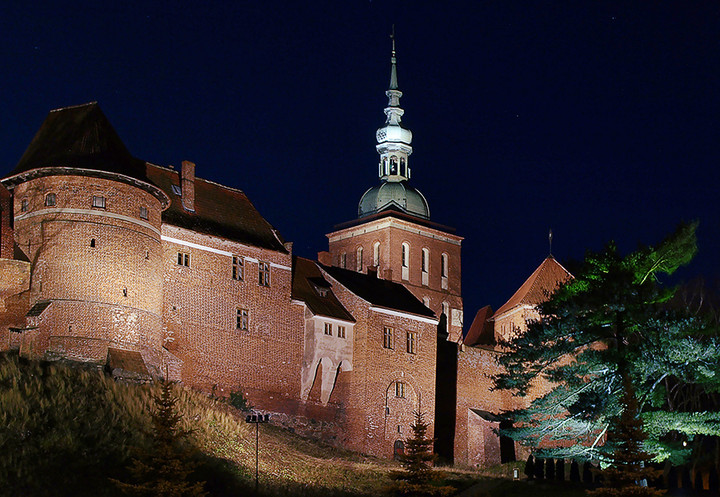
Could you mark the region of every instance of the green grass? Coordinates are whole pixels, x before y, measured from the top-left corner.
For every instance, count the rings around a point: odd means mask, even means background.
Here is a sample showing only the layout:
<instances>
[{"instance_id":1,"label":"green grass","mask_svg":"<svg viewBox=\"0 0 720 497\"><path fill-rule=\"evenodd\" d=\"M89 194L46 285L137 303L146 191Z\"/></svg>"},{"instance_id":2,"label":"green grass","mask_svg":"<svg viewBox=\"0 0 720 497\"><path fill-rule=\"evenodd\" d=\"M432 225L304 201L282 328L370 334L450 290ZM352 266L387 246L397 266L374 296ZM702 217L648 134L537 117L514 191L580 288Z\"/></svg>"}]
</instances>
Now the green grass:
<instances>
[{"instance_id":1,"label":"green grass","mask_svg":"<svg viewBox=\"0 0 720 497\"><path fill-rule=\"evenodd\" d=\"M150 415L158 386L117 383L97 370L63 364L22 360L13 352L0 355L0 488L18 496L120 496L119 492L108 478L128 479L127 466L139 450L147 449L152 441ZM400 468L394 461L367 456L321 444L269 424L260 426L260 453L259 460L261 496L321 496L332 495L354 497L382 495L390 480L389 473ZM179 386L174 386L185 429L192 430L191 441L199 450L196 478L208 482L206 487L212 496L254 495L255 447L255 426L244 423L244 414L222 401ZM519 462L486 469L481 472L440 468L444 484L461 490L483 481L488 489L482 496L544 495L583 496L582 489L545 483L515 482L508 480L514 466L522 469L523 463Z\"/></svg>"}]
</instances>

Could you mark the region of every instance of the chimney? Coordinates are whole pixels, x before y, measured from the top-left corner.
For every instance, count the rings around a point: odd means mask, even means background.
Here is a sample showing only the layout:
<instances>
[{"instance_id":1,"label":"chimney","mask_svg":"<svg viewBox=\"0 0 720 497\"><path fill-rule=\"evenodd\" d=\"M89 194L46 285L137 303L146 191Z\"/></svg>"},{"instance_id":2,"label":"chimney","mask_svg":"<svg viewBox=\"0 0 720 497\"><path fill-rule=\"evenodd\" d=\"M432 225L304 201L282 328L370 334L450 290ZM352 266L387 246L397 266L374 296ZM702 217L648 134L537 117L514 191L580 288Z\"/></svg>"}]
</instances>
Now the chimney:
<instances>
[{"instance_id":1,"label":"chimney","mask_svg":"<svg viewBox=\"0 0 720 497\"><path fill-rule=\"evenodd\" d=\"M189 161L182 161L181 178L181 195L183 207L187 210L193 212L195 211L195 193L194 189L195 177L195 164Z\"/></svg>"},{"instance_id":2,"label":"chimney","mask_svg":"<svg viewBox=\"0 0 720 497\"><path fill-rule=\"evenodd\" d=\"M332 264L331 254L327 251L322 251L318 252L318 262L326 266L331 266Z\"/></svg>"}]
</instances>

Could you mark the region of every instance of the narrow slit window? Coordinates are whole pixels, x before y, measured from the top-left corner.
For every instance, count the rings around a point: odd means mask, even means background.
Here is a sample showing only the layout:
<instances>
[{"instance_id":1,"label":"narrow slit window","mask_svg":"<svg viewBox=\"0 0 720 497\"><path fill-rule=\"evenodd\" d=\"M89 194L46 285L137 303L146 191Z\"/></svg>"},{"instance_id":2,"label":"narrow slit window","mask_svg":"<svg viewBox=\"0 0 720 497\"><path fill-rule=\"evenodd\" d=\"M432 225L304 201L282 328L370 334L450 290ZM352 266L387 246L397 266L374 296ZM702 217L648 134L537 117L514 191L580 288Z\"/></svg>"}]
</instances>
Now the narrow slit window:
<instances>
[{"instance_id":1,"label":"narrow slit window","mask_svg":"<svg viewBox=\"0 0 720 497\"><path fill-rule=\"evenodd\" d=\"M403 398L405 397L405 393L404 384L403 382L396 382L395 385L395 396L398 398Z\"/></svg>"},{"instance_id":2,"label":"narrow slit window","mask_svg":"<svg viewBox=\"0 0 720 497\"><path fill-rule=\"evenodd\" d=\"M338 326L337 335L340 338L346 338L346 330L345 326Z\"/></svg>"},{"instance_id":3,"label":"narrow slit window","mask_svg":"<svg viewBox=\"0 0 720 497\"><path fill-rule=\"evenodd\" d=\"M332 324L328 323L324 323L324 333L325 335L332 336Z\"/></svg>"},{"instance_id":4,"label":"narrow slit window","mask_svg":"<svg viewBox=\"0 0 720 497\"><path fill-rule=\"evenodd\" d=\"M410 354L416 354L416 350L417 336L415 332L407 332L406 351Z\"/></svg>"}]
</instances>

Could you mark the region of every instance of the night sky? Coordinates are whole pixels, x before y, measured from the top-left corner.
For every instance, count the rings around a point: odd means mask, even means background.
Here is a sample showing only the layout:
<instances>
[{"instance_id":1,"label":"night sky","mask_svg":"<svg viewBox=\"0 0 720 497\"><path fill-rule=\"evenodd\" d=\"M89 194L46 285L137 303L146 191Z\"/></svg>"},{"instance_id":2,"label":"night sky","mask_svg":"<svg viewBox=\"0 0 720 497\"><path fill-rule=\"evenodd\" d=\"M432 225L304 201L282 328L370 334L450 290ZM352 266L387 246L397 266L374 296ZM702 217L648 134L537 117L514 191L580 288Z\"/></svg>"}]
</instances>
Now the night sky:
<instances>
[{"instance_id":1,"label":"night sky","mask_svg":"<svg viewBox=\"0 0 720 497\"><path fill-rule=\"evenodd\" d=\"M296 254L312 258L327 247L326 233L357 216L357 204L364 191L378 182L375 130L383 124L389 73L391 25L395 23L403 124L413 131L412 184L427 196L433 221L454 227L463 238L463 288L467 326L480 305L501 306L548 253L547 229L553 228L553 253L558 260L577 259L614 238L624 252L661 239L682 220L699 219L699 256L680 276L718 279L720 251L720 4L716 2L529 2L525 1L407 2L336 0L300 2L117 2L116 8L101 2L3 2L0 6L0 151L2 176L14 167L47 114L53 108L97 101L133 155L156 164L178 166L183 159L195 161L198 176L244 190L259 210L294 245Z\"/></svg>"}]
</instances>

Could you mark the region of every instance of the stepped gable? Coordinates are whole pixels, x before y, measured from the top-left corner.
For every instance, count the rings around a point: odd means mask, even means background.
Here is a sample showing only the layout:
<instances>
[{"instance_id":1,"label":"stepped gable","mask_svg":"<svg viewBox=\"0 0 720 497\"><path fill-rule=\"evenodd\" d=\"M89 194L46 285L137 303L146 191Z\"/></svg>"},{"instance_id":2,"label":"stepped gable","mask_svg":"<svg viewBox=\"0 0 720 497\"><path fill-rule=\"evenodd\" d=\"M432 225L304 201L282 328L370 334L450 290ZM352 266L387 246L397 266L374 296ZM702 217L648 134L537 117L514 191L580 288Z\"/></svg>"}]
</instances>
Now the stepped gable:
<instances>
[{"instance_id":1,"label":"stepped gable","mask_svg":"<svg viewBox=\"0 0 720 497\"><path fill-rule=\"evenodd\" d=\"M433 311L428 308L407 289L402 285L388 280L380 279L375 276L331 266L319 265L322 269L356 295L373 305L435 319L436 317Z\"/></svg>"},{"instance_id":2,"label":"stepped gable","mask_svg":"<svg viewBox=\"0 0 720 497\"><path fill-rule=\"evenodd\" d=\"M325 279L316 263L308 259L294 256L293 263L292 298L304 302L314 314L352 322L356 321L350 313L339 301L331 289L332 285Z\"/></svg>"},{"instance_id":3,"label":"stepped gable","mask_svg":"<svg viewBox=\"0 0 720 497\"><path fill-rule=\"evenodd\" d=\"M561 284L572 278L572 275L550 255L541 264L531 275L508 301L496 311L494 317L498 317L509 310L521 305L533 306L545 301Z\"/></svg>"},{"instance_id":4,"label":"stepped gable","mask_svg":"<svg viewBox=\"0 0 720 497\"><path fill-rule=\"evenodd\" d=\"M145 162L132 156L96 102L53 110L48 115L13 171L8 176L13 176L41 168L70 168L117 173L146 182Z\"/></svg>"},{"instance_id":5,"label":"stepped gable","mask_svg":"<svg viewBox=\"0 0 720 497\"><path fill-rule=\"evenodd\" d=\"M466 335L463 340L463 344L468 346L483 345L491 345L495 343L493 325L489 320L493 315L492 307L488 305L479 309Z\"/></svg>"},{"instance_id":6,"label":"stepped gable","mask_svg":"<svg viewBox=\"0 0 720 497\"><path fill-rule=\"evenodd\" d=\"M152 183L164 191L171 200L170 207L161 214L163 222L190 230L258 247L287 253L282 237L273 227L257 210L244 192L199 178L194 178L194 211L187 210L183 207L180 193L181 181L178 170L147 164L147 176Z\"/></svg>"}]
</instances>

